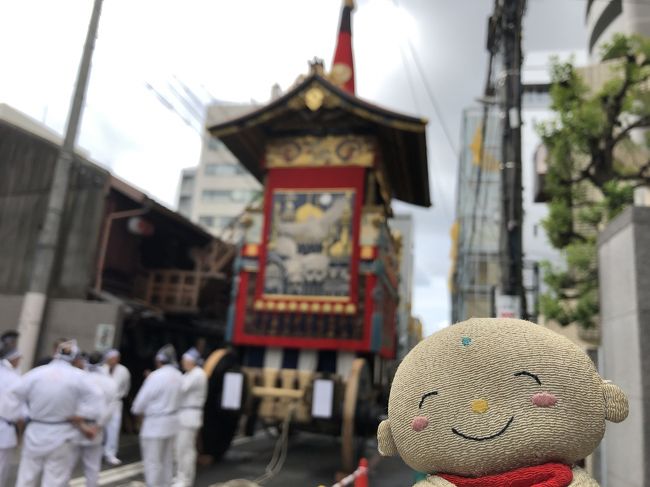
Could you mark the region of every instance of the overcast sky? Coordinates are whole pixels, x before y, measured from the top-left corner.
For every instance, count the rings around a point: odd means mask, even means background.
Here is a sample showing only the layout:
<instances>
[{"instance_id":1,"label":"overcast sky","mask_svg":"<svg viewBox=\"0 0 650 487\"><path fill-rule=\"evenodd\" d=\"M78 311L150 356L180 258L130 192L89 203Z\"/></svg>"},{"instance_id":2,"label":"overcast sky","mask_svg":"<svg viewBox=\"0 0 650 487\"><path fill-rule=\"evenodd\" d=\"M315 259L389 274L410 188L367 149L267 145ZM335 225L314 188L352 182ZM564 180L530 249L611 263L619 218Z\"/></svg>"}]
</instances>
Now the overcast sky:
<instances>
[{"instance_id":1,"label":"overcast sky","mask_svg":"<svg viewBox=\"0 0 650 487\"><path fill-rule=\"evenodd\" d=\"M79 143L99 163L173 208L180 169L198 164L201 139L196 131L163 105L146 84L164 90L176 77L207 101L208 94L222 101L267 101L274 82L286 89L307 67L307 61L316 56L324 59L328 69L333 55L341 0L105 0ZM447 285L450 244L449 232L453 219L461 112L482 92L486 70L485 31L493 0L358 0L353 19L353 31L357 96L400 112L429 118L428 147L433 208L425 210L395 203L396 212L411 212L416 220L415 281L412 311L423 319L427 333L449 322L450 300ZM93 0L0 0L0 99L62 133ZM585 0L529 0L524 27L525 52L582 50L586 47Z\"/></svg>"}]
</instances>

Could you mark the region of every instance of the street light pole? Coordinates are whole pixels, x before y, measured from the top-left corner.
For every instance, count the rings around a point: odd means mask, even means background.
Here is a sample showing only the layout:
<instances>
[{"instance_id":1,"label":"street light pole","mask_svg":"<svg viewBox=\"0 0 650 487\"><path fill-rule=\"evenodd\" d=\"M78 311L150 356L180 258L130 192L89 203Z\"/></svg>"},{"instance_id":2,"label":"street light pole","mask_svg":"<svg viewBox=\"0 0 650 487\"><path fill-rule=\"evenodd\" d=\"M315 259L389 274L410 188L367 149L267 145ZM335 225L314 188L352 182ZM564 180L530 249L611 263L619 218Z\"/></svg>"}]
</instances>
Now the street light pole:
<instances>
[{"instance_id":1,"label":"street light pole","mask_svg":"<svg viewBox=\"0 0 650 487\"><path fill-rule=\"evenodd\" d=\"M70 171L74 158L74 148L80 123L83 104L87 88L91 62L103 0L95 0L92 12L67 123L65 137L54 170L47 208L35 251L33 267L27 292L24 297L18 324L18 330L20 334L19 348L23 356L23 369L29 368L33 365L40 335L50 282L60 234L61 222L68 190Z\"/></svg>"}]
</instances>

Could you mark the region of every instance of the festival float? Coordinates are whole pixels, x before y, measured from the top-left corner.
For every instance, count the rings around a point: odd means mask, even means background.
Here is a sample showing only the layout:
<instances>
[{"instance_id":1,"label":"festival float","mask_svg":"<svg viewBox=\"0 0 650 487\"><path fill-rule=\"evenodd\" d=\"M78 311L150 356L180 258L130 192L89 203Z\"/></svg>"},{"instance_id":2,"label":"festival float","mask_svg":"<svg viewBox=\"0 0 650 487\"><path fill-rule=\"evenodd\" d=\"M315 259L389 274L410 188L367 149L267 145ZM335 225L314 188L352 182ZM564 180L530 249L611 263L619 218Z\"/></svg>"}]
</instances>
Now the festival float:
<instances>
[{"instance_id":1,"label":"festival float","mask_svg":"<svg viewBox=\"0 0 650 487\"><path fill-rule=\"evenodd\" d=\"M254 422L278 426L290 420L291 428L341 436L342 470L354 471L365 438L373 433L386 406L390 383L395 366L400 242L387 225L393 198L422 207L430 206L425 120L391 111L358 98L355 93L350 21L353 4L344 1L337 48L329 74L318 59L310 63L310 71L281 96L255 111L208 128L264 186L263 204L240 217L240 234L228 320L227 341L230 347L213 352L204 365L210 382L202 439L203 453L217 459L224 454L242 422L251 433Z\"/></svg>"}]
</instances>

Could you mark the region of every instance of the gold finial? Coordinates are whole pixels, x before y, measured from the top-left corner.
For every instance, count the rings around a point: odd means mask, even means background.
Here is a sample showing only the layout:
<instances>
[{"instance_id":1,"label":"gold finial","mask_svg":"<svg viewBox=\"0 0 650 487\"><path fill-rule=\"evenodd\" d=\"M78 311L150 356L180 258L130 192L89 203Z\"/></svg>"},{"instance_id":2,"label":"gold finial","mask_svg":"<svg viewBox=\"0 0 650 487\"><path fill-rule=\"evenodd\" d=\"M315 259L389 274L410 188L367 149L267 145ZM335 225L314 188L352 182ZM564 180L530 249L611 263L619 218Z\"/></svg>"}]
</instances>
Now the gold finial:
<instances>
[{"instance_id":1,"label":"gold finial","mask_svg":"<svg viewBox=\"0 0 650 487\"><path fill-rule=\"evenodd\" d=\"M348 7L353 10L355 9L355 5L354 0L343 0L343 3L345 7Z\"/></svg>"},{"instance_id":2,"label":"gold finial","mask_svg":"<svg viewBox=\"0 0 650 487\"><path fill-rule=\"evenodd\" d=\"M314 73L319 75L322 76L324 75L324 64L323 60L317 57L315 57L310 61L309 62L308 61L310 74L314 74Z\"/></svg>"}]
</instances>

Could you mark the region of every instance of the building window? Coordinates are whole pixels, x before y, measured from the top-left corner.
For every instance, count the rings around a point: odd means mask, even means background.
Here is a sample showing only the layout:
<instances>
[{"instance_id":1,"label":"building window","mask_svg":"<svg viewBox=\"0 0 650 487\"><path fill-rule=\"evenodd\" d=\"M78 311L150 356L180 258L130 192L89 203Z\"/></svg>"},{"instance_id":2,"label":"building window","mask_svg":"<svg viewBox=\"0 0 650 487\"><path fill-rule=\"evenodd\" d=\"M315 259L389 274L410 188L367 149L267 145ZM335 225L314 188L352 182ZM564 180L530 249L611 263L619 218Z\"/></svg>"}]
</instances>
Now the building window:
<instances>
[{"instance_id":1,"label":"building window","mask_svg":"<svg viewBox=\"0 0 650 487\"><path fill-rule=\"evenodd\" d=\"M193 177L184 176L182 179L180 191L184 194L191 193L193 189L194 185L194 177L192 176Z\"/></svg>"},{"instance_id":2,"label":"building window","mask_svg":"<svg viewBox=\"0 0 650 487\"><path fill-rule=\"evenodd\" d=\"M250 203L258 193L256 190L251 190L238 189L234 190L202 190L202 201L207 202L243 203Z\"/></svg>"},{"instance_id":3,"label":"building window","mask_svg":"<svg viewBox=\"0 0 650 487\"><path fill-rule=\"evenodd\" d=\"M227 190L202 190L202 201L209 202L231 202L231 191Z\"/></svg>"},{"instance_id":4,"label":"building window","mask_svg":"<svg viewBox=\"0 0 650 487\"><path fill-rule=\"evenodd\" d=\"M224 146L223 142L211 136L207 136L207 144L208 150L212 152L216 152L222 149Z\"/></svg>"},{"instance_id":5,"label":"building window","mask_svg":"<svg viewBox=\"0 0 650 487\"><path fill-rule=\"evenodd\" d=\"M243 169L240 166L231 164L207 164L204 169L204 174L211 176L233 176L243 174L245 173Z\"/></svg>"},{"instance_id":6,"label":"building window","mask_svg":"<svg viewBox=\"0 0 650 487\"><path fill-rule=\"evenodd\" d=\"M251 201L256 191L246 190L233 190L231 197L232 201L242 203L247 203Z\"/></svg>"},{"instance_id":7,"label":"building window","mask_svg":"<svg viewBox=\"0 0 650 487\"><path fill-rule=\"evenodd\" d=\"M223 217L216 217L215 220L215 226L218 228L222 229L228 226L235 218L236 217L225 217L221 216Z\"/></svg>"},{"instance_id":8,"label":"building window","mask_svg":"<svg viewBox=\"0 0 650 487\"><path fill-rule=\"evenodd\" d=\"M215 218L212 216L201 215L203 216L199 216L199 221L198 219L199 224L200 224L207 227L213 227L215 222L214 223Z\"/></svg>"},{"instance_id":9,"label":"building window","mask_svg":"<svg viewBox=\"0 0 650 487\"><path fill-rule=\"evenodd\" d=\"M191 197L189 196L182 196L179 198L178 211L185 216L189 215L191 208Z\"/></svg>"}]
</instances>

